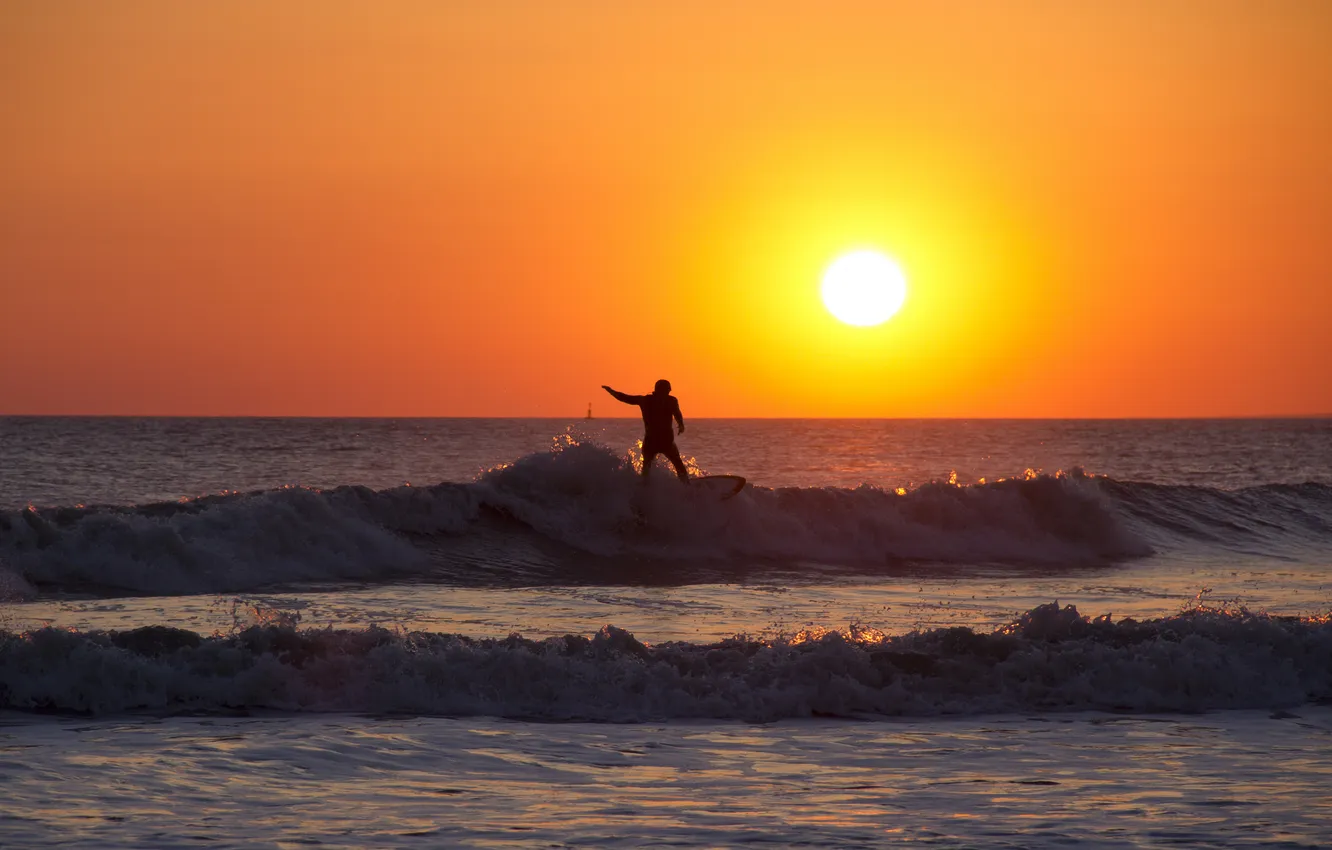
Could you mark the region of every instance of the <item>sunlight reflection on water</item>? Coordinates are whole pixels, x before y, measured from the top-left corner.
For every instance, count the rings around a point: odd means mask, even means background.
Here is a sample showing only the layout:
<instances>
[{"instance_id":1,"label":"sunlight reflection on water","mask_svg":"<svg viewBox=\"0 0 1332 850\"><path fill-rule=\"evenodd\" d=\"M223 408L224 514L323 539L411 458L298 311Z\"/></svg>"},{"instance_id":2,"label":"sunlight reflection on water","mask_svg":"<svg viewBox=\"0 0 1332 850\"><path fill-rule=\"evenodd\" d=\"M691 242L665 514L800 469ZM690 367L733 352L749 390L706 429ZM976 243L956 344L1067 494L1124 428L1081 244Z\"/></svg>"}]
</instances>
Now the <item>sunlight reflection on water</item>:
<instances>
[{"instance_id":1,"label":"sunlight reflection on water","mask_svg":"<svg viewBox=\"0 0 1332 850\"><path fill-rule=\"evenodd\" d=\"M0 727L5 773L28 776L0 806L16 844L39 848L73 840L86 847L141 846L146 839L197 836L234 842L315 841L327 846L411 846L422 835L469 846L579 842L611 847L667 841L678 846L706 846L756 840L829 846L872 845L890 838L985 844L1135 846L1165 840L1197 844L1279 840L1316 845L1332 826L1332 807L1323 791L1332 775L1332 710L1311 708L1279 721L1262 712L1224 712L1198 717L1080 715L885 722L805 721L756 726L728 723L615 726L562 724L555 727L484 719L315 717L183 718L146 721L50 721L8 716Z\"/></svg>"},{"instance_id":2,"label":"sunlight reflection on water","mask_svg":"<svg viewBox=\"0 0 1332 850\"><path fill-rule=\"evenodd\" d=\"M996 570L949 578L922 576L873 583L699 584L675 587L574 587L476 588L415 584L240 596L197 596L80 600L44 600L3 606L4 626L12 629L51 625L81 629L133 629L148 623L185 628L207 635L256 621L247 611L257 608L267 617L298 615L302 627L362 628L372 625L490 637L519 633L531 638L594 633L607 623L628 630L644 641L714 641L740 634L763 638L795 634L806 628L859 626L898 635L915 629L963 626L986 632L1010 622L1015 615L1050 601L1076 605L1083 614L1144 619L1173 614L1202 597L1214 604L1237 598L1253 610L1304 616L1327 615L1326 600L1332 588L1325 566L1291 566L1278 574L1259 568L1215 567L1153 559L1124 568L1109 568L1046 576L1019 576Z\"/></svg>"}]
</instances>

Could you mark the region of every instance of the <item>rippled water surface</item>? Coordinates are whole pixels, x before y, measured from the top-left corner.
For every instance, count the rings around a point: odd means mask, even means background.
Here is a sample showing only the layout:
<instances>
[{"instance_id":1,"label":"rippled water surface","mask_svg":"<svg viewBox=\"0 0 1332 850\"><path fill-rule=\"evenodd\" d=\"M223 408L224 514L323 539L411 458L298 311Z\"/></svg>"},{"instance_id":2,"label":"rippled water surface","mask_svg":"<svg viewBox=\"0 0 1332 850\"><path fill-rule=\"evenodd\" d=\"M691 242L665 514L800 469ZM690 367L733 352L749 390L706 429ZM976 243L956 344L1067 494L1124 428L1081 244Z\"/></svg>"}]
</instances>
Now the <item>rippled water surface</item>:
<instances>
[{"instance_id":1,"label":"rippled water surface","mask_svg":"<svg viewBox=\"0 0 1332 850\"><path fill-rule=\"evenodd\" d=\"M569 724L554 726L481 719L344 717L169 718L157 721L55 721L8 717L0 727L0 774L8 791L0 801L0 832L13 847L274 846L375 847L506 846L773 846L870 847L906 842L953 847L1324 846L1332 826L1332 712L1312 709L1293 713L1236 712L1198 717L1076 715L866 723L818 720L761 725L705 723L619 726Z\"/></svg>"},{"instance_id":2,"label":"rippled water surface","mask_svg":"<svg viewBox=\"0 0 1332 850\"><path fill-rule=\"evenodd\" d=\"M7 847L889 846L998 847L1327 846L1332 827L1332 423L1327 420L1064 422L691 420L681 447L703 471L746 475L751 486L722 504L661 475L644 488L631 466L640 425L634 420L255 420L0 418L0 845Z\"/></svg>"},{"instance_id":3,"label":"rippled water surface","mask_svg":"<svg viewBox=\"0 0 1332 850\"><path fill-rule=\"evenodd\" d=\"M0 506L143 502L296 484L319 487L358 484L374 487L470 480L480 472L550 446L553 437L569 432L623 451L641 436L641 424L635 419L190 419L186 418L0 417ZM1021 474L1026 469L1053 471L1078 467L1124 480L1235 488L1256 483L1319 481L1332 484L1332 420L1300 420L691 420L679 446L710 473L739 473L764 486L911 486L956 475L961 482Z\"/></svg>"}]
</instances>

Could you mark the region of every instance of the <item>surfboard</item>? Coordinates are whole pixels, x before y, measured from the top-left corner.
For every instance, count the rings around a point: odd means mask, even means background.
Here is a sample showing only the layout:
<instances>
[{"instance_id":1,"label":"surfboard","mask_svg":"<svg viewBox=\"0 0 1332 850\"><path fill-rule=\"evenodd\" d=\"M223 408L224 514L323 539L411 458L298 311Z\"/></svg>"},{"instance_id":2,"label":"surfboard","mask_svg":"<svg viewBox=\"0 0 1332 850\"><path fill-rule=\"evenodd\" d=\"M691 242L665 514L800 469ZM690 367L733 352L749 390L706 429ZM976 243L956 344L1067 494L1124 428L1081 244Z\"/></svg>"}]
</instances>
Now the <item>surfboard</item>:
<instances>
[{"instance_id":1,"label":"surfboard","mask_svg":"<svg viewBox=\"0 0 1332 850\"><path fill-rule=\"evenodd\" d=\"M731 498L737 494L744 488L746 481L744 477L736 475L709 475L690 478L690 487L700 493L704 493L715 498L721 502Z\"/></svg>"}]
</instances>

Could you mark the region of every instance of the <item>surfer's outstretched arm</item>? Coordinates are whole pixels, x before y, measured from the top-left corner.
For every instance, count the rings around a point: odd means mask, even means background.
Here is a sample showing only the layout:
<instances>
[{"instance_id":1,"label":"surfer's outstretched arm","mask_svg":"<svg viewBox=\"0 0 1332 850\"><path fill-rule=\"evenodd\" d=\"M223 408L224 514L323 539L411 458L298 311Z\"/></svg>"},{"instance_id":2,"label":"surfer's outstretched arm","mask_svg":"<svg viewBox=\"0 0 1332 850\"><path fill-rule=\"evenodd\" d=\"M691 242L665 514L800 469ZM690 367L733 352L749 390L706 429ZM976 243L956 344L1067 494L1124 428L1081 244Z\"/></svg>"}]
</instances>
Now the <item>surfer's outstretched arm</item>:
<instances>
[{"instance_id":1,"label":"surfer's outstretched arm","mask_svg":"<svg viewBox=\"0 0 1332 850\"><path fill-rule=\"evenodd\" d=\"M638 404L642 398L638 396L634 396L617 391L604 384L602 388L606 390L610 395L619 401L628 404Z\"/></svg>"},{"instance_id":2,"label":"surfer's outstretched arm","mask_svg":"<svg viewBox=\"0 0 1332 850\"><path fill-rule=\"evenodd\" d=\"M685 429L685 425L679 405L678 401L674 401L672 413L673 417L677 423L677 432L682 434Z\"/></svg>"}]
</instances>

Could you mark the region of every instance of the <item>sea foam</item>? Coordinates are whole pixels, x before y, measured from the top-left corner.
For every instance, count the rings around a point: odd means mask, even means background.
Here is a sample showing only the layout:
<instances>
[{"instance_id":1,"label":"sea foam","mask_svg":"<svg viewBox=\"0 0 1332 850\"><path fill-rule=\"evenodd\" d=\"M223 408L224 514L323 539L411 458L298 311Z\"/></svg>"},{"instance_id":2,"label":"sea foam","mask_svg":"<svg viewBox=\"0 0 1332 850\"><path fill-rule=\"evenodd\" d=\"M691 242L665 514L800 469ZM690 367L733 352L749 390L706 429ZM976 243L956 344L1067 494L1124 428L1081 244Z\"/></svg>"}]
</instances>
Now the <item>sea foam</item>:
<instances>
[{"instance_id":1,"label":"sea foam","mask_svg":"<svg viewBox=\"0 0 1332 850\"><path fill-rule=\"evenodd\" d=\"M725 503L688 489L664 473L643 485L628 460L599 445L572 442L487 472L471 482L376 490L352 485L325 490L291 488L141 505L28 509L0 514L0 556L9 566L15 588L73 590L101 595L241 592L315 582L374 582L416 578L484 585L489 582L567 583L597 559L618 559L617 570L632 579L634 565L649 560L707 565L719 574L757 562L795 564L815 562L870 574L903 562L1067 567L1132 559L1165 548L1231 545L1255 552L1287 545L1325 546L1332 529L1332 487L1275 485L1231 491L1122 482L1077 472L1035 475L964 486L941 481L902 491L863 487L765 488L759 482Z\"/></svg>"},{"instance_id":2,"label":"sea foam","mask_svg":"<svg viewBox=\"0 0 1332 850\"><path fill-rule=\"evenodd\" d=\"M212 638L161 626L118 632L70 632L49 628L22 634L0 632L0 707L19 710L91 713L268 710L388 712L624 722L685 718L735 718L756 721L819 716L858 717L1093 710L1155 712L1291 707L1332 698L1332 622L1327 618L1279 618L1237 610L1198 609L1148 622L1093 620L1054 603L1038 607L991 634L950 627L890 637L871 630L813 631L765 641L739 637L715 643L646 644L612 625L589 637L477 639L456 635L384 630L300 630L290 625L256 626Z\"/></svg>"}]
</instances>

